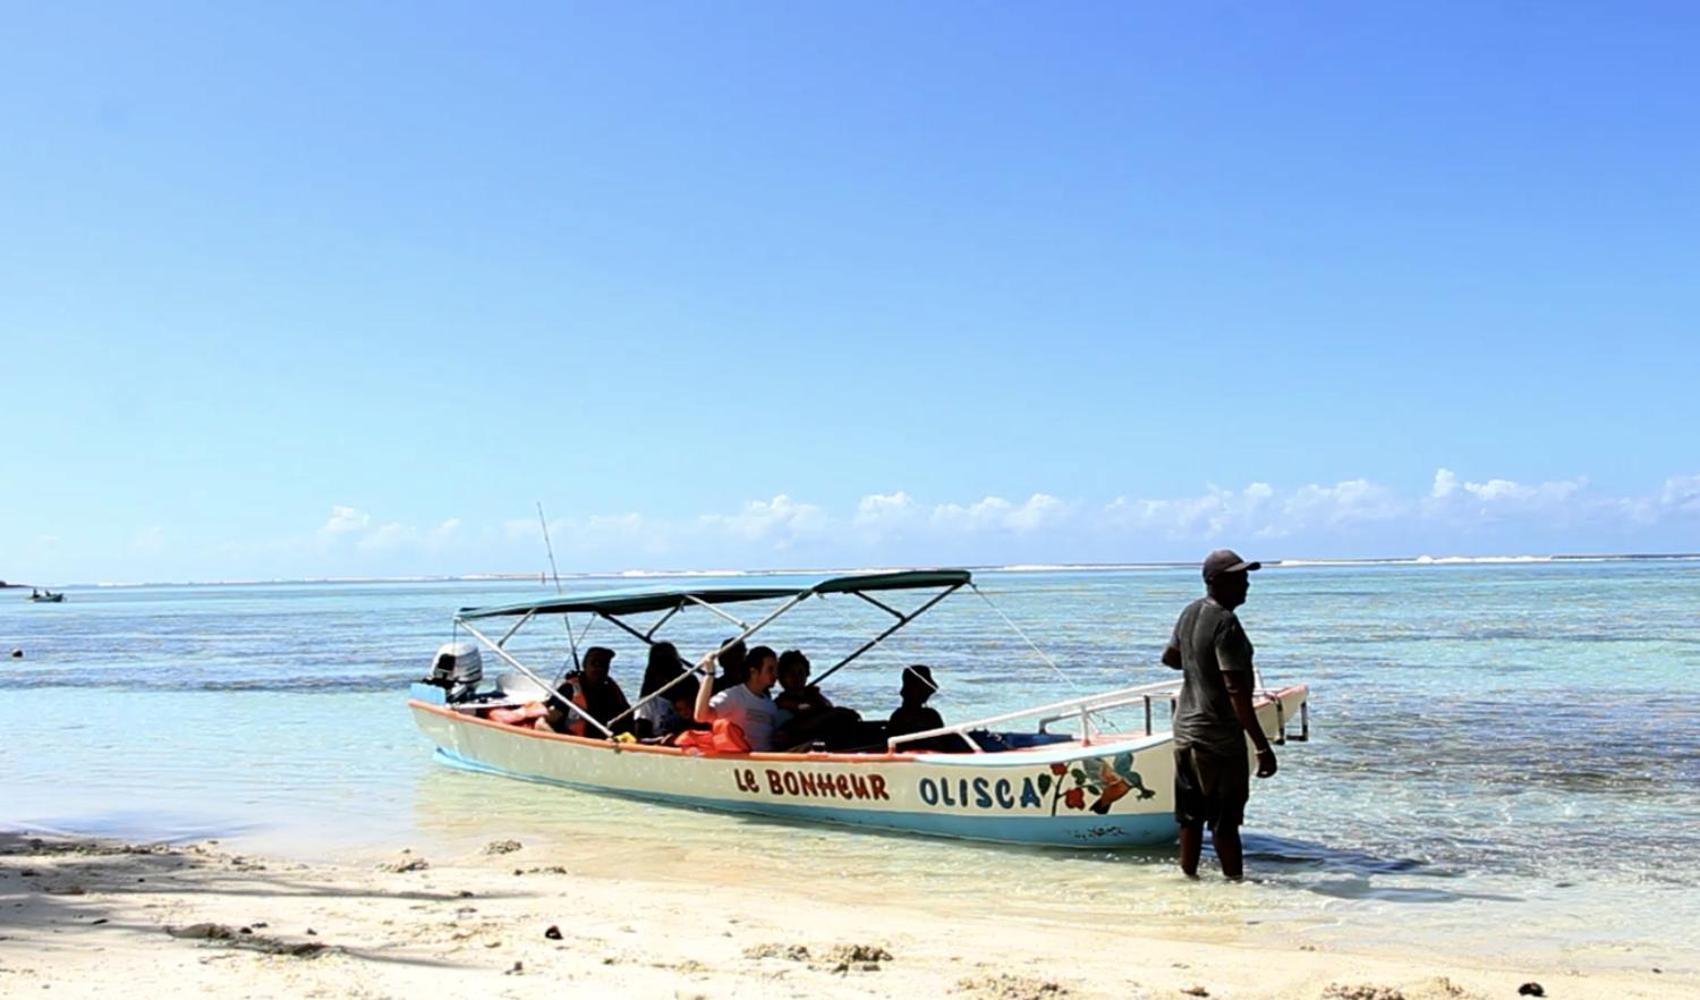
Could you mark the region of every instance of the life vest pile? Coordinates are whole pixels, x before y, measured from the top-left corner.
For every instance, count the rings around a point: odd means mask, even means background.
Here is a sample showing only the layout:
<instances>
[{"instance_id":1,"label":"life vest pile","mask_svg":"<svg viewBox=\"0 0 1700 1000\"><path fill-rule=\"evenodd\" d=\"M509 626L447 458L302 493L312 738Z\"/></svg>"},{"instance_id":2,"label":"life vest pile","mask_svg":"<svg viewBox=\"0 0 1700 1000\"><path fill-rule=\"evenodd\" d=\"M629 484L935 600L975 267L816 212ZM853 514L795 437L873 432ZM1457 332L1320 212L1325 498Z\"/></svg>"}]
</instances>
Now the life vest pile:
<instances>
[{"instance_id":1,"label":"life vest pile","mask_svg":"<svg viewBox=\"0 0 1700 1000\"><path fill-rule=\"evenodd\" d=\"M752 749L741 727L726 718L713 721L711 730L689 730L679 736L676 744L679 748L700 753L749 753Z\"/></svg>"}]
</instances>

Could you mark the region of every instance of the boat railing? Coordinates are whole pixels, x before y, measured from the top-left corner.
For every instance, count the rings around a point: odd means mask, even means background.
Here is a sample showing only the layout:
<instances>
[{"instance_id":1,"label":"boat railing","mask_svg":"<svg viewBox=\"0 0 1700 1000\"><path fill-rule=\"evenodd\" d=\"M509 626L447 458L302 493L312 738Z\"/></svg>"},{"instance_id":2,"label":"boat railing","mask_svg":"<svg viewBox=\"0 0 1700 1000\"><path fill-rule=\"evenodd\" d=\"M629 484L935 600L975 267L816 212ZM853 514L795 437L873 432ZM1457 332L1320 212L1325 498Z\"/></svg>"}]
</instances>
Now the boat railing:
<instances>
[{"instance_id":1,"label":"boat railing","mask_svg":"<svg viewBox=\"0 0 1700 1000\"><path fill-rule=\"evenodd\" d=\"M902 744L955 735L977 752L986 752L969 733L991 726L1038 716L1038 732L1047 734L1050 724L1066 721L1079 721L1082 745L1090 745L1094 740L1093 718L1117 709L1138 705L1143 707L1144 736L1155 735L1153 703L1167 700L1171 720L1181 685L1179 681L1166 681L1110 691L890 738L887 749L893 752ZM1254 697L1275 705L1276 722L1272 742L1283 745L1289 739L1302 742L1309 739L1308 700L1301 701L1298 708L1299 734L1288 735L1284 704L1276 691L1262 687Z\"/></svg>"},{"instance_id":2,"label":"boat railing","mask_svg":"<svg viewBox=\"0 0 1700 1000\"><path fill-rule=\"evenodd\" d=\"M1093 736L1093 717L1107 711L1143 702L1146 707L1146 734L1151 735L1150 699L1172 696L1179 688L1178 682L1166 681L1109 691L968 721L888 739L888 750L895 752L901 745L946 736L958 736L976 752L985 752L969 732L1017 720L1041 717L1040 731L1044 732L1045 725L1066 719L1079 719L1082 728L1081 739L1084 744L1091 744Z\"/></svg>"},{"instance_id":3,"label":"boat railing","mask_svg":"<svg viewBox=\"0 0 1700 1000\"><path fill-rule=\"evenodd\" d=\"M1144 735L1154 734L1154 699L1166 700L1173 718L1174 700L1179 690L1179 684L1167 683L1161 690L1117 698L1092 706L1091 711L1097 713L1138 705L1143 709ZM1038 731L1045 734L1051 724L1081 717L1077 711L1061 712L1039 718Z\"/></svg>"}]
</instances>

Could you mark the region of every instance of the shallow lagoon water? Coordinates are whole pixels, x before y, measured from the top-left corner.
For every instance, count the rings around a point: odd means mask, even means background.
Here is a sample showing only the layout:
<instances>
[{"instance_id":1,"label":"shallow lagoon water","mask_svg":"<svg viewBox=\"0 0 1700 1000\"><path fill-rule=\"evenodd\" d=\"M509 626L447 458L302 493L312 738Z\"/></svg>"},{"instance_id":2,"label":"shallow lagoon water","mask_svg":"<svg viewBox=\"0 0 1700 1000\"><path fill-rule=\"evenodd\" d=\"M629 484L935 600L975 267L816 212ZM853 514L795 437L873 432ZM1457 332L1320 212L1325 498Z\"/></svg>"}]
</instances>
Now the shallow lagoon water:
<instances>
[{"instance_id":1,"label":"shallow lagoon water","mask_svg":"<svg viewBox=\"0 0 1700 1000\"><path fill-rule=\"evenodd\" d=\"M1244 618L1267 683L1310 683L1315 739L1282 750L1282 774L1255 787L1247 830L1252 884L1185 883L1172 872L1172 853L1027 851L794 825L680 810L467 774L435 765L402 706L407 686L450 633L453 608L535 596L535 584L488 582L77 588L63 606L0 599L0 646L27 651L0 667L0 824L137 838L216 838L301 856L362 857L399 847L465 852L506 835L665 878L692 878L751 836L773 845L761 877L860 899L904 898L941 910L1083 911L1143 925L1208 921L1235 935L1638 964L1693 969L1700 949L1700 728L1693 724L1700 673L1700 562L1617 561L1496 566L1374 566L1271 569L1257 575ZM897 669L912 660L933 663L944 688L936 704L953 719L1171 675L1155 661L1176 612L1199 589L1194 571L980 573L980 586L1061 665L1054 674L971 593L958 595L826 684L835 699L876 713L894 704ZM765 639L810 650L818 671L890 620L850 597L800 607ZM564 630L536 622L514 648L528 662L557 663L567 644ZM585 638L620 650L614 672L633 690L643 661L637 644L602 624ZM687 653L710 646L727 628L702 614L676 628ZM632 585L634 580L573 580L573 590Z\"/></svg>"}]
</instances>

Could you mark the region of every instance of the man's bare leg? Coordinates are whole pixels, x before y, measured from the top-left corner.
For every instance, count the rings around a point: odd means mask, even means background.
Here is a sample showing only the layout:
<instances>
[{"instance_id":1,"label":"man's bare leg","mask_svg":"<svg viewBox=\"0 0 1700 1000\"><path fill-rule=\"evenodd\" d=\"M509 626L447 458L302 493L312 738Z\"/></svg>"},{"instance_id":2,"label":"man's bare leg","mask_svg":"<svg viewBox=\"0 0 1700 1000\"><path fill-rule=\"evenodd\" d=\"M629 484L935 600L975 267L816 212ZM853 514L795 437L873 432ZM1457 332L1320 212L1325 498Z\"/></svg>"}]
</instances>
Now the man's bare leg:
<instances>
[{"instance_id":1,"label":"man's bare leg","mask_svg":"<svg viewBox=\"0 0 1700 1000\"><path fill-rule=\"evenodd\" d=\"M1226 878L1237 881L1243 879L1243 848L1238 825L1218 824L1212 835L1212 844Z\"/></svg>"},{"instance_id":2,"label":"man's bare leg","mask_svg":"<svg viewBox=\"0 0 1700 1000\"><path fill-rule=\"evenodd\" d=\"M1180 850L1180 864L1184 874L1190 878L1196 878L1203 844L1203 824L1187 824L1181 827L1179 836Z\"/></svg>"}]
</instances>

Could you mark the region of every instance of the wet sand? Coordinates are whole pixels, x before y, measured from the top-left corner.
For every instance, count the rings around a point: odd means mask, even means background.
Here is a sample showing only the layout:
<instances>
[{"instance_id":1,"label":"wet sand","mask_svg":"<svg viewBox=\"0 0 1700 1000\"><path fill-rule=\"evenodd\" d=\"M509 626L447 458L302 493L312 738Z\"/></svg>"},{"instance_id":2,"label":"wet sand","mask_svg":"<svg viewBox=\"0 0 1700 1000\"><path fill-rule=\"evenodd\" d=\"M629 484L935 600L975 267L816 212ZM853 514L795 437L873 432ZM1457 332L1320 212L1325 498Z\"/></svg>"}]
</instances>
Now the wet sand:
<instances>
[{"instance_id":1,"label":"wet sand","mask_svg":"<svg viewBox=\"0 0 1700 1000\"><path fill-rule=\"evenodd\" d=\"M1700 995L1700 975L1672 970L1537 968L1399 951L1395 941L1374 954L1303 943L1271 948L1268 933L1248 942L1241 927L1119 927L1060 902L1051 913L957 913L860 895L856 901L738 886L737 857L708 857L702 886L677 877L607 878L595 856L498 840L455 856L428 856L399 848L377 863L319 863L237 854L212 841L174 847L0 833L0 996L169 996L190 990L255 997L472 995L521 996L572 988L631 997L1261 997L1372 1000L1517 997L1520 985L1536 981L1549 997L1673 997Z\"/></svg>"}]
</instances>

